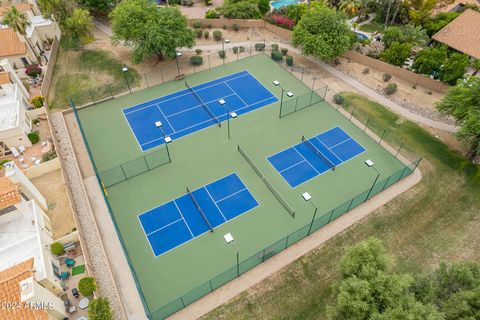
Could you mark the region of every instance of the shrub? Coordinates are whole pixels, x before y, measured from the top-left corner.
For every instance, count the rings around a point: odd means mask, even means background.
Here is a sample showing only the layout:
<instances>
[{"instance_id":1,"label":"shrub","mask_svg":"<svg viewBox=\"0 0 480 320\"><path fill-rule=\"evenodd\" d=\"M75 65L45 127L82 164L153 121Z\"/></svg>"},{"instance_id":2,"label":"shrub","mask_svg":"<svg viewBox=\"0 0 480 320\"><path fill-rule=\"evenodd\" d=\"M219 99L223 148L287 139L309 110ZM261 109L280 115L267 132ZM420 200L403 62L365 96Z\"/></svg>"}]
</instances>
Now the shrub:
<instances>
[{"instance_id":1,"label":"shrub","mask_svg":"<svg viewBox=\"0 0 480 320\"><path fill-rule=\"evenodd\" d=\"M213 9L210 9L206 11L205 16L206 19L216 19L220 16L219 15L217 11ZM211 26L213 25L209 24L209 28L213 27Z\"/></svg>"},{"instance_id":2,"label":"shrub","mask_svg":"<svg viewBox=\"0 0 480 320\"><path fill-rule=\"evenodd\" d=\"M233 28L234 31L239 31L240 30L240 26L237 24L233 24L232 28Z\"/></svg>"},{"instance_id":3,"label":"shrub","mask_svg":"<svg viewBox=\"0 0 480 320\"><path fill-rule=\"evenodd\" d=\"M207 26L208 29L212 29L213 27L213 26L210 22ZM217 12L217 16L218 18L218 14Z\"/></svg>"},{"instance_id":4,"label":"shrub","mask_svg":"<svg viewBox=\"0 0 480 320\"><path fill-rule=\"evenodd\" d=\"M287 55L286 58L286 64L289 66L293 66L293 57L289 55Z\"/></svg>"},{"instance_id":5,"label":"shrub","mask_svg":"<svg viewBox=\"0 0 480 320\"><path fill-rule=\"evenodd\" d=\"M109 300L103 297L99 297L101 298L94 299L90 301L88 308L88 319L95 320L112 320L113 318L113 314L110 305Z\"/></svg>"},{"instance_id":6,"label":"shrub","mask_svg":"<svg viewBox=\"0 0 480 320\"><path fill-rule=\"evenodd\" d=\"M196 29L195 28L194 33L197 38L201 38L201 37L203 33L202 29Z\"/></svg>"},{"instance_id":7,"label":"shrub","mask_svg":"<svg viewBox=\"0 0 480 320\"><path fill-rule=\"evenodd\" d=\"M239 48L239 52L241 53L245 52L245 47L241 46Z\"/></svg>"},{"instance_id":8,"label":"shrub","mask_svg":"<svg viewBox=\"0 0 480 320\"><path fill-rule=\"evenodd\" d=\"M369 70L370 72L369 68L366 68L361 72L366 75L367 74L369 74Z\"/></svg>"},{"instance_id":9,"label":"shrub","mask_svg":"<svg viewBox=\"0 0 480 320\"><path fill-rule=\"evenodd\" d=\"M42 70L38 64L31 64L26 67L25 72L28 76L32 77L36 77L42 73Z\"/></svg>"},{"instance_id":10,"label":"shrub","mask_svg":"<svg viewBox=\"0 0 480 320\"><path fill-rule=\"evenodd\" d=\"M383 51L380 55L381 60L396 66L402 66L407 58L409 57L411 50L411 44L405 43L393 42L389 48Z\"/></svg>"},{"instance_id":11,"label":"shrub","mask_svg":"<svg viewBox=\"0 0 480 320\"><path fill-rule=\"evenodd\" d=\"M37 96L31 99L31 104L36 108L40 108L44 106L45 98L42 96Z\"/></svg>"},{"instance_id":12,"label":"shrub","mask_svg":"<svg viewBox=\"0 0 480 320\"><path fill-rule=\"evenodd\" d=\"M219 50L218 53L221 59L222 57L222 59L225 58L226 54L225 50Z\"/></svg>"},{"instance_id":13,"label":"shrub","mask_svg":"<svg viewBox=\"0 0 480 320\"><path fill-rule=\"evenodd\" d=\"M58 242L52 242L54 243L50 244L50 250L55 256L59 256L63 254L64 252L64 248L62 244Z\"/></svg>"},{"instance_id":14,"label":"shrub","mask_svg":"<svg viewBox=\"0 0 480 320\"><path fill-rule=\"evenodd\" d=\"M294 25L295 25L294 21L288 17L283 15L272 14L266 18L267 22L289 30L293 30Z\"/></svg>"},{"instance_id":15,"label":"shrub","mask_svg":"<svg viewBox=\"0 0 480 320\"><path fill-rule=\"evenodd\" d=\"M208 39L209 37L209 31L207 30L205 30L203 34L205 39Z\"/></svg>"},{"instance_id":16,"label":"shrub","mask_svg":"<svg viewBox=\"0 0 480 320\"><path fill-rule=\"evenodd\" d=\"M182 6L186 6L190 7L193 6L193 0L181 0L181 4Z\"/></svg>"},{"instance_id":17,"label":"shrub","mask_svg":"<svg viewBox=\"0 0 480 320\"><path fill-rule=\"evenodd\" d=\"M211 6L212 4L212 0L204 0L204 4L207 6Z\"/></svg>"},{"instance_id":18,"label":"shrub","mask_svg":"<svg viewBox=\"0 0 480 320\"><path fill-rule=\"evenodd\" d=\"M288 49L286 48L281 48L282 55L286 56L287 55Z\"/></svg>"},{"instance_id":19,"label":"shrub","mask_svg":"<svg viewBox=\"0 0 480 320\"><path fill-rule=\"evenodd\" d=\"M32 122L34 125L38 125L40 122L40 121L37 117L37 119L32 120Z\"/></svg>"},{"instance_id":20,"label":"shrub","mask_svg":"<svg viewBox=\"0 0 480 320\"><path fill-rule=\"evenodd\" d=\"M226 30L227 30L227 25L223 25L223 29Z\"/></svg>"},{"instance_id":21,"label":"shrub","mask_svg":"<svg viewBox=\"0 0 480 320\"><path fill-rule=\"evenodd\" d=\"M32 144L36 144L40 140L40 136L38 131L35 131L28 133L27 136Z\"/></svg>"},{"instance_id":22,"label":"shrub","mask_svg":"<svg viewBox=\"0 0 480 320\"><path fill-rule=\"evenodd\" d=\"M278 51L279 49L279 45L277 44L272 44L271 47L272 47L272 51Z\"/></svg>"},{"instance_id":23,"label":"shrub","mask_svg":"<svg viewBox=\"0 0 480 320\"><path fill-rule=\"evenodd\" d=\"M334 98L334 102L339 105L343 105L345 101L344 95L343 97L341 94L336 94L332 97Z\"/></svg>"},{"instance_id":24,"label":"shrub","mask_svg":"<svg viewBox=\"0 0 480 320\"><path fill-rule=\"evenodd\" d=\"M93 277L85 277L81 279L80 280L78 284L78 288L81 294L86 297L91 296L96 289L96 285L95 280Z\"/></svg>"},{"instance_id":25,"label":"shrub","mask_svg":"<svg viewBox=\"0 0 480 320\"><path fill-rule=\"evenodd\" d=\"M388 84L388 85L386 89L386 94L389 95L390 95L396 92L397 88L397 84L395 83L392 83Z\"/></svg>"},{"instance_id":26,"label":"shrub","mask_svg":"<svg viewBox=\"0 0 480 320\"><path fill-rule=\"evenodd\" d=\"M265 47L265 44L263 43L255 43L255 50L258 51L264 51Z\"/></svg>"},{"instance_id":27,"label":"shrub","mask_svg":"<svg viewBox=\"0 0 480 320\"><path fill-rule=\"evenodd\" d=\"M202 26L202 21L195 20L194 22L193 20L193 28L196 29L200 29Z\"/></svg>"},{"instance_id":28,"label":"shrub","mask_svg":"<svg viewBox=\"0 0 480 320\"><path fill-rule=\"evenodd\" d=\"M392 77L392 75L388 73L384 73L383 76L383 80L384 82L388 82Z\"/></svg>"},{"instance_id":29,"label":"shrub","mask_svg":"<svg viewBox=\"0 0 480 320\"><path fill-rule=\"evenodd\" d=\"M283 56L280 51L272 51L271 54L271 58L275 61L281 61L283 58Z\"/></svg>"},{"instance_id":30,"label":"shrub","mask_svg":"<svg viewBox=\"0 0 480 320\"><path fill-rule=\"evenodd\" d=\"M232 49L234 54L238 54L237 53L239 49L238 47L233 47Z\"/></svg>"},{"instance_id":31,"label":"shrub","mask_svg":"<svg viewBox=\"0 0 480 320\"><path fill-rule=\"evenodd\" d=\"M197 55L200 55L202 52L202 50L200 49L196 49L195 51Z\"/></svg>"},{"instance_id":32,"label":"shrub","mask_svg":"<svg viewBox=\"0 0 480 320\"><path fill-rule=\"evenodd\" d=\"M203 64L203 57L198 55L197 55L190 57L190 64L196 66Z\"/></svg>"},{"instance_id":33,"label":"shrub","mask_svg":"<svg viewBox=\"0 0 480 320\"><path fill-rule=\"evenodd\" d=\"M55 151L53 150L48 151L47 153L43 154L42 158L42 162L46 162L51 160L57 158L57 155ZM62 248L63 250L63 245Z\"/></svg>"},{"instance_id":34,"label":"shrub","mask_svg":"<svg viewBox=\"0 0 480 320\"><path fill-rule=\"evenodd\" d=\"M220 41L222 38L222 32L218 30L214 30L216 31L213 31L213 36L216 41Z\"/></svg>"},{"instance_id":35,"label":"shrub","mask_svg":"<svg viewBox=\"0 0 480 320\"><path fill-rule=\"evenodd\" d=\"M241 1L225 1L225 5L221 8L221 12L225 18L232 19L258 19L262 17L258 7L258 4L256 0L245 0Z\"/></svg>"}]
</instances>

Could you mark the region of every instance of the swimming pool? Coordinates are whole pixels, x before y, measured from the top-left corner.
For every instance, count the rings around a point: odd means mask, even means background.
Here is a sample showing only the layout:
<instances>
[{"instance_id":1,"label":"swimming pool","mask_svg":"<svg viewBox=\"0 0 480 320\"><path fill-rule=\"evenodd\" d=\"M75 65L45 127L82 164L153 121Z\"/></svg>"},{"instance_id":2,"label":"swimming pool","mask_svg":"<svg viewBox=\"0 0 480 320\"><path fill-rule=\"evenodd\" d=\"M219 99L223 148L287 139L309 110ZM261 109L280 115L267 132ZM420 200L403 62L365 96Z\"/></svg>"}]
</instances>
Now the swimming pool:
<instances>
[{"instance_id":1,"label":"swimming pool","mask_svg":"<svg viewBox=\"0 0 480 320\"><path fill-rule=\"evenodd\" d=\"M358 40L360 41L365 40L369 39L367 38L369 37L361 33L355 32L356 35Z\"/></svg>"},{"instance_id":2,"label":"swimming pool","mask_svg":"<svg viewBox=\"0 0 480 320\"><path fill-rule=\"evenodd\" d=\"M286 6L298 4L299 1L297 0L278 0L280 1L275 1L271 2L271 6L276 9L278 9L284 6Z\"/></svg>"}]
</instances>

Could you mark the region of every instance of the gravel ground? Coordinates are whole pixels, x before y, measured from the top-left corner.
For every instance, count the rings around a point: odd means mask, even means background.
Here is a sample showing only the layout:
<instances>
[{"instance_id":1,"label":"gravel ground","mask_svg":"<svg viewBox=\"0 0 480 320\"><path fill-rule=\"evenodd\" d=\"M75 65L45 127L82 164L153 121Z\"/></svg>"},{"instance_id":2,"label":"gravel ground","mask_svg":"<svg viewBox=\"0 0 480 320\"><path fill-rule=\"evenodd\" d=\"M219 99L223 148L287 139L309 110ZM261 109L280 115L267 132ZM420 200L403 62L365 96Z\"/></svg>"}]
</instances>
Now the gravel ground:
<instances>
[{"instance_id":1,"label":"gravel ground","mask_svg":"<svg viewBox=\"0 0 480 320\"><path fill-rule=\"evenodd\" d=\"M57 144L57 151L61 160L69 189L72 194L74 208L79 222L79 231L86 244L86 248L90 259L90 264L93 270L100 296L105 297L110 301L110 305L113 312L114 319L122 320L126 319L116 286L98 230L94 216L87 197L80 170L77 164L74 152L62 114L59 112L49 113L49 119L53 128Z\"/></svg>"}]
</instances>

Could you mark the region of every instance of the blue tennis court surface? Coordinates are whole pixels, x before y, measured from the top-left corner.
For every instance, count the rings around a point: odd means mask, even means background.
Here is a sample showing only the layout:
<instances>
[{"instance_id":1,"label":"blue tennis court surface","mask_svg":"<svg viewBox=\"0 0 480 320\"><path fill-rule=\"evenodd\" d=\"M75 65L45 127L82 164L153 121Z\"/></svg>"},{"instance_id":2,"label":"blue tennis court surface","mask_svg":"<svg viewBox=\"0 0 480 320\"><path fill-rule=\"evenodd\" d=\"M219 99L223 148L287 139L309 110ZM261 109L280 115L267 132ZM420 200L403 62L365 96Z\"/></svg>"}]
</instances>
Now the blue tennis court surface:
<instances>
[{"instance_id":1,"label":"blue tennis court surface","mask_svg":"<svg viewBox=\"0 0 480 320\"><path fill-rule=\"evenodd\" d=\"M230 112L236 112L238 116L278 101L276 97L247 71L243 71L234 74L192 87L193 93L188 87L184 90L149 101L123 109L123 113L133 132L141 149L145 151L160 145L164 143L164 137L161 129L155 126L155 122L160 121L164 132L174 140L202 129L218 124L217 120L224 122L227 118L227 107ZM224 106L219 103L220 99L225 101ZM210 112L218 119L213 118Z\"/></svg>"},{"instance_id":2,"label":"blue tennis court surface","mask_svg":"<svg viewBox=\"0 0 480 320\"><path fill-rule=\"evenodd\" d=\"M289 184L293 188L331 169L347 161L364 152L364 148L339 127L336 127L309 139L308 142L302 142L294 146L269 157L268 160ZM327 160L320 158L322 157L328 158ZM313 149L308 144L313 145ZM321 153L321 157L316 153Z\"/></svg>"},{"instance_id":3,"label":"blue tennis court surface","mask_svg":"<svg viewBox=\"0 0 480 320\"><path fill-rule=\"evenodd\" d=\"M200 212L189 193L139 215L139 219L154 254L158 256L210 230L209 226ZM256 207L259 204L235 172L225 177L193 191L192 195L204 214L210 226L214 228Z\"/></svg>"}]
</instances>

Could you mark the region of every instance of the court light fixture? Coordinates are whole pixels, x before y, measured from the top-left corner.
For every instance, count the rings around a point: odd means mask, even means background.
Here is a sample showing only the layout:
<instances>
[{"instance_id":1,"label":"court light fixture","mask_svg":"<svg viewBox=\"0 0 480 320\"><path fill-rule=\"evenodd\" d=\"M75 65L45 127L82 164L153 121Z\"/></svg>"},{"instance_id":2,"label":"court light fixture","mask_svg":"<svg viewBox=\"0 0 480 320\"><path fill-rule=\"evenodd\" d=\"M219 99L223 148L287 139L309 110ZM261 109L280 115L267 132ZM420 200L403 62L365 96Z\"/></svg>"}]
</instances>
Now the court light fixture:
<instances>
[{"instance_id":1,"label":"court light fixture","mask_svg":"<svg viewBox=\"0 0 480 320\"><path fill-rule=\"evenodd\" d=\"M373 183L368 193L364 202L366 202L369 198L370 194L372 193L373 189L377 182L380 176L380 171L375 168L374 163L372 160L368 159L364 161L364 162L366 166L375 170L377 174L376 173L376 178L375 178Z\"/></svg>"},{"instance_id":2,"label":"court light fixture","mask_svg":"<svg viewBox=\"0 0 480 320\"><path fill-rule=\"evenodd\" d=\"M230 43L230 40L229 39L225 39L224 42L226 43Z\"/></svg>"},{"instance_id":3,"label":"court light fixture","mask_svg":"<svg viewBox=\"0 0 480 320\"><path fill-rule=\"evenodd\" d=\"M302 195L303 199L308 202L312 205L314 209L314 214L313 212L312 218L308 232L308 235L310 235L311 229L315 220L318 209L316 205L314 203L311 196L308 192L304 192Z\"/></svg>"},{"instance_id":4,"label":"court light fixture","mask_svg":"<svg viewBox=\"0 0 480 320\"><path fill-rule=\"evenodd\" d=\"M218 101L220 105L224 105L226 103L224 99L221 99Z\"/></svg>"},{"instance_id":5,"label":"court light fixture","mask_svg":"<svg viewBox=\"0 0 480 320\"><path fill-rule=\"evenodd\" d=\"M182 53L177 51L176 54L177 57L181 57L182 55Z\"/></svg>"},{"instance_id":6,"label":"court light fixture","mask_svg":"<svg viewBox=\"0 0 480 320\"><path fill-rule=\"evenodd\" d=\"M128 70L128 69L125 65L123 68L122 66L122 71L125 72L129 71Z\"/></svg>"},{"instance_id":7,"label":"court light fixture","mask_svg":"<svg viewBox=\"0 0 480 320\"><path fill-rule=\"evenodd\" d=\"M156 127L159 128L162 126L162 122L160 121L156 121L155 124Z\"/></svg>"},{"instance_id":8,"label":"court light fixture","mask_svg":"<svg viewBox=\"0 0 480 320\"><path fill-rule=\"evenodd\" d=\"M273 83L275 86L279 86L280 84L280 82L276 80L274 80Z\"/></svg>"},{"instance_id":9,"label":"court light fixture","mask_svg":"<svg viewBox=\"0 0 480 320\"><path fill-rule=\"evenodd\" d=\"M230 114L231 118L236 118L238 116L236 112L231 112Z\"/></svg>"},{"instance_id":10,"label":"court light fixture","mask_svg":"<svg viewBox=\"0 0 480 320\"><path fill-rule=\"evenodd\" d=\"M293 97L295 95L293 93L289 91L288 93L287 91L286 95L289 97Z\"/></svg>"},{"instance_id":11,"label":"court light fixture","mask_svg":"<svg viewBox=\"0 0 480 320\"><path fill-rule=\"evenodd\" d=\"M230 234L232 233L228 233L223 236L227 244L228 244L234 241L234 239L232 235Z\"/></svg>"},{"instance_id":12,"label":"court light fixture","mask_svg":"<svg viewBox=\"0 0 480 320\"><path fill-rule=\"evenodd\" d=\"M302 194L302 198L303 197L305 201L307 201L311 200L312 197L311 196L308 192L306 192Z\"/></svg>"}]
</instances>

